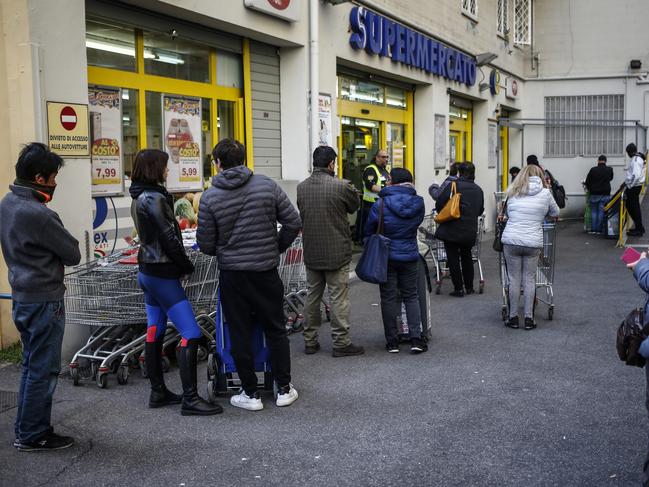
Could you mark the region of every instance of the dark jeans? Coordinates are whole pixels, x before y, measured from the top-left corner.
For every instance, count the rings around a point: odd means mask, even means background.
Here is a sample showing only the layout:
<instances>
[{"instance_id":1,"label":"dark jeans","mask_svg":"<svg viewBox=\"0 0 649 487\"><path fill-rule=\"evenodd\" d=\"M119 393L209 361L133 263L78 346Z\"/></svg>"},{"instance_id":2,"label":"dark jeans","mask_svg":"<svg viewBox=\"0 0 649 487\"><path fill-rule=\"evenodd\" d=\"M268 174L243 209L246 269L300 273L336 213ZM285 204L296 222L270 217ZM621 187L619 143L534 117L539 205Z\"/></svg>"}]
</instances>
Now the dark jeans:
<instances>
[{"instance_id":1,"label":"dark jeans","mask_svg":"<svg viewBox=\"0 0 649 487\"><path fill-rule=\"evenodd\" d=\"M251 341L252 334L255 326L262 325L270 356L271 366L275 381L279 387L287 386L291 380L290 350L283 307L284 291L283 284L276 269L261 272L221 270L220 275L220 285L223 311L229 326L232 356L244 390L249 396L258 390ZM256 316L254 323L252 313Z\"/></svg>"},{"instance_id":2,"label":"dark jeans","mask_svg":"<svg viewBox=\"0 0 649 487\"><path fill-rule=\"evenodd\" d=\"M609 200L611 196L603 195L589 195L589 201L591 212L591 231L601 233L604 231L604 208L606 204Z\"/></svg>"},{"instance_id":3,"label":"dark jeans","mask_svg":"<svg viewBox=\"0 0 649 487\"><path fill-rule=\"evenodd\" d=\"M402 262L388 260L388 279L386 283L380 285L381 309L386 341L388 345L396 345L398 340L397 316L401 313L400 302L397 295L399 291L406 310L406 314L411 338L421 339L421 317L417 291L418 261Z\"/></svg>"},{"instance_id":4,"label":"dark jeans","mask_svg":"<svg viewBox=\"0 0 649 487\"><path fill-rule=\"evenodd\" d=\"M455 290L460 292L465 287L468 291L473 289L474 272L473 263L471 252L471 247L467 246L461 246L457 244L445 241L444 244L447 256L447 261L452 282Z\"/></svg>"},{"instance_id":5,"label":"dark jeans","mask_svg":"<svg viewBox=\"0 0 649 487\"><path fill-rule=\"evenodd\" d=\"M629 215L633 221L635 226L635 230L640 232L644 232L644 227L642 221L642 217L640 204L639 199L639 195L641 191L641 186L637 186L626 190L626 202L627 208Z\"/></svg>"},{"instance_id":6,"label":"dark jeans","mask_svg":"<svg viewBox=\"0 0 649 487\"><path fill-rule=\"evenodd\" d=\"M64 301L35 303L23 303L12 301L13 320L20 334L23 347L22 374L18 402L17 416L15 424L15 435L22 443L36 441L51 430L51 414L52 400L61 368L61 349L65 324L65 314Z\"/></svg>"},{"instance_id":7,"label":"dark jeans","mask_svg":"<svg viewBox=\"0 0 649 487\"><path fill-rule=\"evenodd\" d=\"M357 217L354 232L354 241L362 244L364 240L365 234L365 226L369 216L370 211L374 203L365 201L363 200L359 209L357 213Z\"/></svg>"}]
</instances>

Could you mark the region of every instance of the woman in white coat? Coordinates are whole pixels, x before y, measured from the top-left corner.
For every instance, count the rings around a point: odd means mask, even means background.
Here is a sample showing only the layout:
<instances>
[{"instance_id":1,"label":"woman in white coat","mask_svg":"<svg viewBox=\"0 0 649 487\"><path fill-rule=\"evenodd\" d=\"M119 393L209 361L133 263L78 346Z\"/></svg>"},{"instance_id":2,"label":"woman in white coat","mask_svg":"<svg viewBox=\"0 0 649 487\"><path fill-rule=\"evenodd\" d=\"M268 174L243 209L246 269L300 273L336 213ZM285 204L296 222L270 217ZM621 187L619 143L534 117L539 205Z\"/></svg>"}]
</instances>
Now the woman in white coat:
<instances>
[{"instance_id":1,"label":"woman in white coat","mask_svg":"<svg viewBox=\"0 0 649 487\"><path fill-rule=\"evenodd\" d=\"M519 328L518 308L521 286L524 291L524 324L526 331L536 327L533 315L535 292L535 278L539 255L543 245L543 223L546 217L558 217L559 209L549 189L545 187L543 170L535 165L527 165L517 176L507 191L506 213L507 223L502 236L503 249L509 284L509 318L504 324L511 328Z\"/></svg>"}]
</instances>

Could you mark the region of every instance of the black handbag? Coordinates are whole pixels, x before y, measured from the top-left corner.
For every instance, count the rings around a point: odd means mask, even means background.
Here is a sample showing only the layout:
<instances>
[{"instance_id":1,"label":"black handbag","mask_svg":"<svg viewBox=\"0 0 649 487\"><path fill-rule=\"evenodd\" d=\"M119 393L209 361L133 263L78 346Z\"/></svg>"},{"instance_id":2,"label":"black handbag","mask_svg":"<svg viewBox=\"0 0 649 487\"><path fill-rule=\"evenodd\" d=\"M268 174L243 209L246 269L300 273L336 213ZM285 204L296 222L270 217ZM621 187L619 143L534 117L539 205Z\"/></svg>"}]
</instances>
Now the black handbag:
<instances>
[{"instance_id":1,"label":"black handbag","mask_svg":"<svg viewBox=\"0 0 649 487\"><path fill-rule=\"evenodd\" d=\"M503 207L497 218L495 226L495 233L494 240L492 246L493 250L497 252L503 252L502 236L507 222L503 218L506 212L507 202L507 198L504 203Z\"/></svg>"},{"instance_id":2,"label":"black handbag","mask_svg":"<svg viewBox=\"0 0 649 487\"><path fill-rule=\"evenodd\" d=\"M616 348L620 360L631 366L644 367L645 363L645 359L640 355L639 350L641 344L647 336L646 330L644 328L644 314L642 308L637 308L632 310L618 327L616 339Z\"/></svg>"}]
</instances>

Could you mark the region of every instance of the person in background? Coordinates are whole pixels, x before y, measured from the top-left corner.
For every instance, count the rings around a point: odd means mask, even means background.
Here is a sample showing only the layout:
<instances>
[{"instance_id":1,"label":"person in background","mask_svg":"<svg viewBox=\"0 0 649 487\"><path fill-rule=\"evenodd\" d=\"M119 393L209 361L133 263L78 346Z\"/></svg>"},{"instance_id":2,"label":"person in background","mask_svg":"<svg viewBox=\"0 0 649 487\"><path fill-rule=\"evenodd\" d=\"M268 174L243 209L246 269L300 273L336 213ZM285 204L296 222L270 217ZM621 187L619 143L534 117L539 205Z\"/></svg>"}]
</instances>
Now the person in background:
<instances>
[{"instance_id":1,"label":"person in background","mask_svg":"<svg viewBox=\"0 0 649 487\"><path fill-rule=\"evenodd\" d=\"M332 356L339 357L364 354L364 348L352 344L350 332L349 267L352 256L352 244L348 216L359 208L359 193L349 181L340 179L336 175L336 161L337 155L333 148L326 146L320 146L313 151L313 171L310 177L297 186L297 203L303 226L303 242L304 262L306 267L308 288L307 299L304 312L306 319L304 334L305 354L313 354L319 351L318 331L321 325L321 303L326 286L329 291L331 310L331 329L333 345Z\"/></svg>"},{"instance_id":2,"label":"person in background","mask_svg":"<svg viewBox=\"0 0 649 487\"><path fill-rule=\"evenodd\" d=\"M639 287L646 293L646 297L644 307L644 315L645 323L642 324L646 326L649 319L649 259L647 259L647 252L642 252L638 261L626 265L633 273L634 277L638 283ZM642 487L649 487L649 449L648 447L643 466L643 478ZM646 380L645 397L646 397L645 404L648 414L649 412L649 366L645 365L645 376ZM649 336L642 341L639 352L645 359L649 360Z\"/></svg>"},{"instance_id":3,"label":"person in background","mask_svg":"<svg viewBox=\"0 0 649 487\"><path fill-rule=\"evenodd\" d=\"M599 234L603 233L604 215L604 208L610 197L611 189L610 183L614 176L613 169L606 164L607 160L606 155L600 155L596 166L590 169L586 178L584 185L589 193L589 202L591 213L591 229L590 233Z\"/></svg>"},{"instance_id":4,"label":"person in background","mask_svg":"<svg viewBox=\"0 0 649 487\"><path fill-rule=\"evenodd\" d=\"M417 195L413 182L412 174L405 168L395 168L390 172L390 184L379 192L380 199L372 206L364 234L368 237L377 231L381 210L383 214L383 234L390 239L387 282L380 285L381 309L386 341L386 350L391 353L399 353L397 318L400 313L400 302L396 294L400 293L405 306L411 341L411 353L420 353L427 350L427 345L422 339L421 319L417 288L419 253L417 241L418 228L424 218L425 208L423 198Z\"/></svg>"},{"instance_id":5,"label":"person in background","mask_svg":"<svg viewBox=\"0 0 649 487\"><path fill-rule=\"evenodd\" d=\"M12 291L12 317L22 342L22 373L17 404L14 447L21 451L56 450L71 447L74 443L73 438L56 434L51 424L52 401L61 367L61 349L65 326L64 285L64 266L78 265L81 257L77 240L65 229L57 213L47 207L56 189L56 177L63 164L62 158L42 143L30 143L21 150L15 168L16 179L0 203L0 241Z\"/></svg>"},{"instance_id":6,"label":"person in background","mask_svg":"<svg viewBox=\"0 0 649 487\"><path fill-rule=\"evenodd\" d=\"M630 159L625 170L626 200L627 208L629 215L634 223L634 229L628 231L626 235L633 236L643 236L645 231L642 220L642 215L639 196L646 177L646 172L645 161L641 153L638 153L635 143L629 143L626 148L626 153Z\"/></svg>"},{"instance_id":7,"label":"person in background","mask_svg":"<svg viewBox=\"0 0 649 487\"><path fill-rule=\"evenodd\" d=\"M473 294L474 269L471 249L475 244L477 236L478 219L484 211L484 197L482 189L474 182L475 176L475 166L470 162L464 162L459 169L459 178L455 181L457 192L461 194L460 205L460 218L439 224L436 232L435 237L444 242L450 274L454 289L449 295L456 297L462 297L466 294ZM450 199L453 185L449 184L441 194L436 203L436 211L439 213Z\"/></svg>"},{"instance_id":8,"label":"person in background","mask_svg":"<svg viewBox=\"0 0 649 487\"><path fill-rule=\"evenodd\" d=\"M245 147L238 141L224 138L212 150L219 172L212 180L212 186L205 191L200 201L199 220L196 237L200 250L209 255L216 255L220 272L220 286L223 313L228 319L232 355L241 383L241 392L229 400L233 406L256 412L264 408L258 389L258 380L255 371L252 338L257 323L253 322L252 312L261 323L268 348L273 376L278 389L276 407L289 406L298 399L298 393L291 383L291 359L284 312L284 285L278 273L279 257L293 243L301 228L301 219L286 194L275 181L264 175L254 174L245 164ZM278 222L282 226L278 233Z\"/></svg>"},{"instance_id":9,"label":"person in background","mask_svg":"<svg viewBox=\"0 0 649 487\"><path fill-rule=\"evenodd\" d=\"M389 158L387 151L382 149L377 152L370 165L367 166L363 173L362 179L363 185L363 193L361 206L357 214L355 233L355 241L362 245L364 238L364 231L369 213L374 203L378 198L379 192L387 185L390 176L387 170L387 165Z\"/></svg>"},{"instance_id":10,"label":"person in background","mask_svg":"<svg viewBox=\"0 0 649 487\"><path fill-rule=\"evenodd\" d=\"M559 209L550 191L544 184L544 172L538 165L530 164L524 168L507 190L506 215L507 223L501 237L509 285L509 318L504 324L511 328L519 328L518 305L522 286L524 297L525 329L530 330L536 327L534 320L535 278L539 255L543 245L543 223L546 217L558 217Z\"/></svg>"},{"instance_id":11,"label":"person in background","mask_svg":"<svg viewBox=\"0 0 649 487\"><path fill-rule=\"evenodd\" d=\"M194 267L185 252L180 227L174 216L173 199L164 186L168 172L168 154L155 148L138 151L133 164L132 181L129 192L132 198L131 214L140 239L140 246L138 254L138 283L143 291L148 324L145 345L145 365L151 388L148 407L154 408L181 403L181 415L212 415L223 412L221 405L208 403L199 396L197 390L197 352L201 334L192 308L180 283L180 278L193 273ZM165 385L162 367L162 355L165 335L168 319L172 321L181 336L178 361L183 392L182 396L172 393Z\"/></svg>"},{"instance_id":12,"label":"person in background","mask_svg":"<svg viewBox=\"0 0 649 487\"><path fill-rule=\"evenodd\" d=\"M447 178L443 181L441 185L434 183L429 187L429 193L433 200L436 201L445 188L453 181L456 181L458 178L458 171L461 163L451 163L449 170L449 174Z\"/></svg>"},{"instance_id":13,"label":"person in background","mask_svg":"<svg viewBox=\"0 0 649 487\"><path fill-rule=\"evenodd\" d=\"M520 171L520 168L515 166L514 166L509 169L509 173L511 177L511 181L513 182Z\"/></svg>"}]
</instances>

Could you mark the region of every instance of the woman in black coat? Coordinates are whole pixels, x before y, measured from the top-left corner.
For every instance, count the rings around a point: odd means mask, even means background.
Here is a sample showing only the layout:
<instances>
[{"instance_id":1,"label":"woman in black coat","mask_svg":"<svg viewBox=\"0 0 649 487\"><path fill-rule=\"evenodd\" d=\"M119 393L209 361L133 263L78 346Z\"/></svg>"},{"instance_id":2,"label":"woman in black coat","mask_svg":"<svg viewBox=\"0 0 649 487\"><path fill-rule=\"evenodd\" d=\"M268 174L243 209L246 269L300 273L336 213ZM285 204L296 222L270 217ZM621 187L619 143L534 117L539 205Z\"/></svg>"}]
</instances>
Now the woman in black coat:
<instances>
[{"instance_id":1,"label":"woman in black coat","mask_svg":"<svg viewBox=\"0 0 649 487\"><path fill-rule=\"evenodd\" d=\"M460 176L456 183L457 192L461 194L460 202L460 218L439 224L434 237L444 242L449 270L454 289L454 291L449 294L456 297L463 297L465 293L470 294L474 293L473 283L474 273L471 249L475 244L477 235L478 219L484 210L484 197L482 189L474 182L475 174L475 167L471 162L461 164L459 171ZM444 190L436 202L436 211L439 213L450 199L452 188L450 183Z\"/></svg>"}]
</instances>

